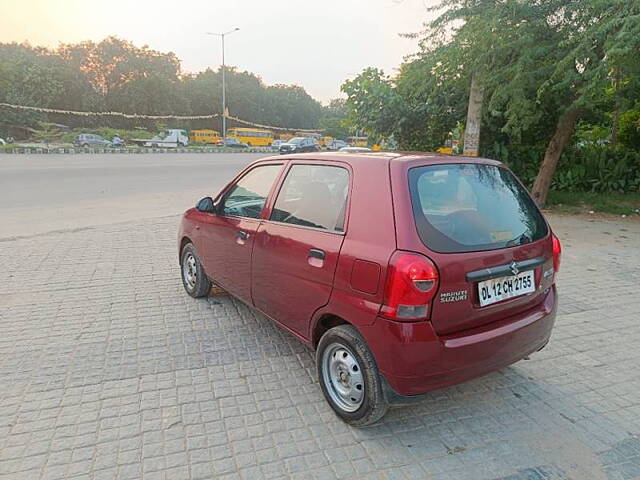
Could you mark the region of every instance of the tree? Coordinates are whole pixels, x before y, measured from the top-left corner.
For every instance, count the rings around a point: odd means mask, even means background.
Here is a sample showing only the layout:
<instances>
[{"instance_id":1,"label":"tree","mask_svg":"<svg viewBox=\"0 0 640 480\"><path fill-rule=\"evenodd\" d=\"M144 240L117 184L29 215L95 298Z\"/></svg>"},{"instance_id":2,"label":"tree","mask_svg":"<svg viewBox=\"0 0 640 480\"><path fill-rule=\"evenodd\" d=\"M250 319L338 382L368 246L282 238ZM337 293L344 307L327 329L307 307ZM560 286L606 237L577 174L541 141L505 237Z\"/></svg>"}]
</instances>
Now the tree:
<instances>
[{"instance_id":1,"label":"tree","mask_svg":"<svg viewBox=\"0 0 640 480\"><path fill-rule=\"evenodd\" d=\"M361 130L373 137L387 137L392 134L399 115L401 104L400 98L395 91L392 81L384 75L384 71L374 68L367 68L352 80L346 80L340 88L348 97L345 104L348 114L349 121L357 130Z\"/></svg>"},{"instance_id":2,"label":"tree","mask_svg":"<svg viewBox=\"0 0 640 480\"><path fill-rule=\"evenodd\" d=\"M612 84L612 71L623 71L626 64L633 61L640 45L640 3L623 0L540 0L533 2L522 0L442 0L434 9L441 14L426 26L421 43L423 57L446 51L443 62L464 76L476 71L488 95L487 109L504 120L503 130L516 139L531 127L546 130L547 147L531 192L539 205L544 204L560 156L572 135L577 121L581 116L601 103L604 90Z\"/></svg>"},{"instance_id":3,"label":"tree","mask_svg":"<svg viewBox=\"0 0 640 480\"><path fill-rule=\"evenodd\" d=\"M344 99L332 99L327 106L323 107L322 111L322 115L319 121L319 126L323 131L324 135L340 139L344 139L350 134L348 121L347 120L347 111Z\"/></svg>"}]
</instances>

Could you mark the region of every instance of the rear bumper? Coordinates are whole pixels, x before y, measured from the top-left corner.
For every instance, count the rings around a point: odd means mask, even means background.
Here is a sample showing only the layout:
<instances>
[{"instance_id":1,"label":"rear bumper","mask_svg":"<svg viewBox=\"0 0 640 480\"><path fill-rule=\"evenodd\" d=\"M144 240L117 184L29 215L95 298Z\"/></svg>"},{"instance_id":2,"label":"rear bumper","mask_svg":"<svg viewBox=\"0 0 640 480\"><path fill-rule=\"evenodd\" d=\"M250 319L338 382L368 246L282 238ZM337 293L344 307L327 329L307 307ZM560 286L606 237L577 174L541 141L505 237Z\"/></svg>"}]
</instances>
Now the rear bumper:
<instances>
[{"instance_id":1,"label":"rear bumper","mask_svg":"<svg viewBox=\"0 0 640 480\"><path fill-rule=\"evenodd\" d=\"M527 312L481 327L445 336L439 336L428 321L411 323L395 322L378 317L372 325L360 328L362 333L371 349L387 386L389 396L409 396L418 395L440 388L461 383L505 367L544 347L549 340L556 316L557 297L555 285L549 289L543 302Z\"/></svg>"}]
</instances>

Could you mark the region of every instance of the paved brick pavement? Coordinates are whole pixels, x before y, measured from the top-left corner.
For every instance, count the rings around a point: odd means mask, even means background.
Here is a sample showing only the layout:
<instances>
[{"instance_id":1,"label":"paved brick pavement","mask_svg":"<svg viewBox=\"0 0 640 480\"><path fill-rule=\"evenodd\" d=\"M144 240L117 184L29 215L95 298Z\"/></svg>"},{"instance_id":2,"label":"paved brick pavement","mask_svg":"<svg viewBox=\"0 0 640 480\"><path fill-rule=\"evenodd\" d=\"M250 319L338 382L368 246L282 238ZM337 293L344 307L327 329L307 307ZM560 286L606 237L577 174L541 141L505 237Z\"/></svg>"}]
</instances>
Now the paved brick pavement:
<instances>
[{"instance_id":1,"label":"paved brick pavement","mask_svg":"<svg viewBox=\"0 0 640 480\"><path fill-rule=\"evenodd\" d=\"M423 403L391 411L378 427L356 430L338 421L326 405L315 378L311 351L239 302L223 294L195 301L183 292L176 263L175 241L177 216L1 241L0 251L0 479L107 479L310 478L555 479L640 479L640 222L617 222L556 217L552 220L565 246L560 283L560 314L550 346L530 359L477 380L431 394Z\"/></svg>"}]
</instances>

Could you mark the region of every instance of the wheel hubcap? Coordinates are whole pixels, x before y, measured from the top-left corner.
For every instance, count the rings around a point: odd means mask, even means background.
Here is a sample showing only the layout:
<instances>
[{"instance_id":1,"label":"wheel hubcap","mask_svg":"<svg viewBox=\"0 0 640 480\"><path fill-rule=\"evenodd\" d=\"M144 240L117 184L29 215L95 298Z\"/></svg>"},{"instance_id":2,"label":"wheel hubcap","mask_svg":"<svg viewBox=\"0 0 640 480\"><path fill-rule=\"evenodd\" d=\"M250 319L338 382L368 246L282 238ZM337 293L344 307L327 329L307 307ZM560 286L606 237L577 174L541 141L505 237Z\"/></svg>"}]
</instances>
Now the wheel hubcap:
<instances>
[{"instance_id":1,"label":"wheel hubcap","mask_svg":"<svg viewBox=\"0 0 640 480\"><path fill-rule=\"evenodd\" d=\"M190 290L195 288L197 280L197 265L196 260L193 254L189 253L185 258L182 266L183 276L185 282Z\"/></svg>"},{"instance_id":2,"label":"wheel hubcap","mask_svg":"<svg viewBox=\"0 0 640 480\"><path fill-rule=\"evenodd\" d=\"M333 343L326 348L323 354L322 365L322 371L323 379L330 397L336 405L346 412L355 412L362 404L364 397L364 379L361 367L355 357L349 349L343 345L337 343Z\"/></svg>"}]
</instances>

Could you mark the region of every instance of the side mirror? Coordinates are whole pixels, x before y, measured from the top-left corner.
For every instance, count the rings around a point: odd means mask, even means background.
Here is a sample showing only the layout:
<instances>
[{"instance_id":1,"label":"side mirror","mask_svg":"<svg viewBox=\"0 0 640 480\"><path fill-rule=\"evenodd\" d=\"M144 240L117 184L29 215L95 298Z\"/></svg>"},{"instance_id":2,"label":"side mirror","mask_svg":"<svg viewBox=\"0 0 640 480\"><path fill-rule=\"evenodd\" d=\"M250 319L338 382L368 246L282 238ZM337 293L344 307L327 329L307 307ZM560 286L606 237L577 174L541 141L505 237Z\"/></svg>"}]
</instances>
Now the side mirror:
<instances>
[{"instance_id":1,"label":"side mirror","mask_svg":"<svg viewBox=\"0 0 640 480\"><path fill-rule=\"evenodd\" d=\"M196 209L201 212L210 213L216 213L216 207L211 197L203 197L196 205Z\"/></svg>"}]
</instances>

